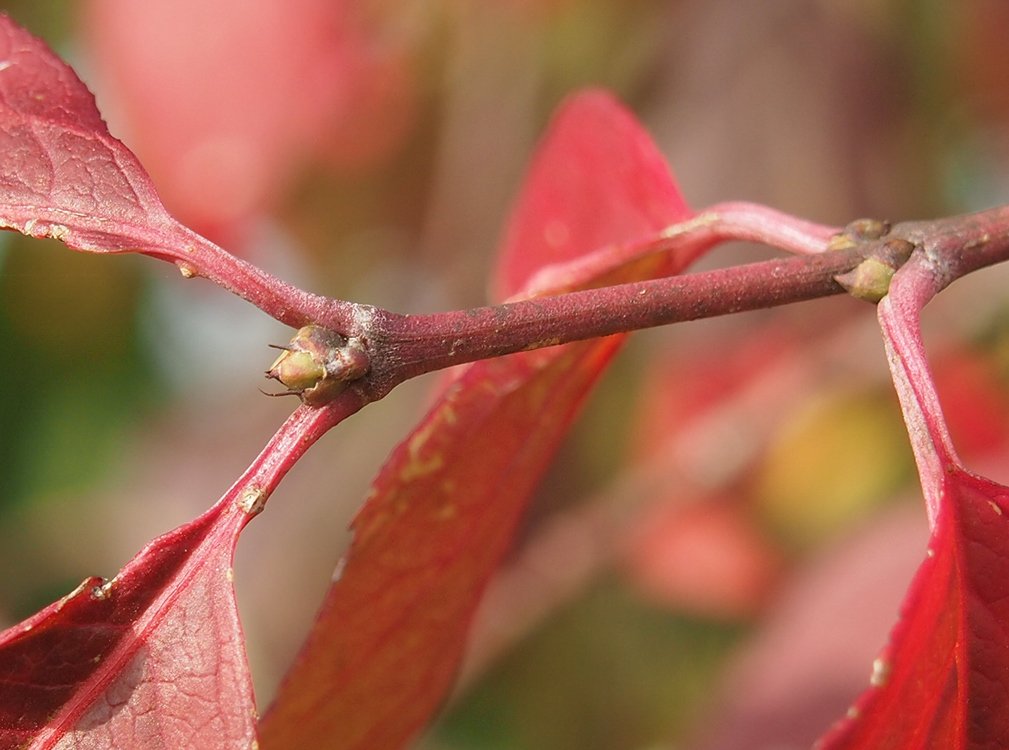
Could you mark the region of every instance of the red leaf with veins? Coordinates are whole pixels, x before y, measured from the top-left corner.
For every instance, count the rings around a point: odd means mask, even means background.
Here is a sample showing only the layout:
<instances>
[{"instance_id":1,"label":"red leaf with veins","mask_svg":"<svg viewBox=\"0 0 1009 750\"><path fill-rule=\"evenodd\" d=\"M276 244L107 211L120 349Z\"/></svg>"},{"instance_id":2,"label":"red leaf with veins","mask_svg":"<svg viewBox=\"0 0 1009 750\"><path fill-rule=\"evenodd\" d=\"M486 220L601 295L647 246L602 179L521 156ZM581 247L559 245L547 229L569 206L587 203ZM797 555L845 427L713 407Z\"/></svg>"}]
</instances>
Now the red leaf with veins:
<instances>
[{"instance_id":1,"label":"red leaf with veins","mask_svg":"<svg viewBox=\"0 0 1009 750\"><path fill-rule=\"evenodd\" d=\"M444 700L458 668L468 626L481 593L511 542L528 498L591 387L623 338L612 337L472 364L462 369L415 431L394 452L373 485L372 493L354 524L356 533L341 576L329 591L316 624L261 727L263 748L318 747L369 749L399 747L417 733ZM572 99L557 117L535 161L512 222L500 275L503 293L513 293L541 266L651 234L690 215L654 146L632 116L605 94L590 92ZM649 270L668 270L670 263L656 259ZM614 268L626 259L615 248ZM555 233L561 225L566 233L558 245Z\"/></svg>"},{"instance_id":2,"label":"red leaf with veins","mask_svg":"<svg viewBox=\"0 0 1009 750\"><path fill-rule=\"evenodd\" d=\"M99 748L245 748L255 736L255 709L231 579L231 559L237 533L248 517L228 498L202 517L154 541L112 580L87 579L71 594L0 635L0 748L94 747Z\"/></svg>"},{"instance_id":3,"label":"red leaf with veins","mask_svg":"<svg viewBox=\"0 0 1009 750\"><path fill-rule=\"evenodd\" d=\"M891 644L873 664L872 688L857 701L848 719L821 741L824 750L871 749L997 750L1009 746L1009 580L1009 489L951 466L939 516L929 544L928 555L918 571L902 607L902 617L891 636Z\"/></svg>"},{"instance_id":4,"label":"red leaf with veins","mask_svg":"<svg viewBox=\"0 0 1009 750\"><path fill-rule=\"evenodd\" d=\"M286 472L321 434L361 404L352 394L321 409L299 408L285 423L239 481L206 514L150 543L111 582L88 578L74 592L20 624L0 633L0 749L87 748L117 750L121 748L227 750L254 746L257 717L232 582L232 558L238 535Z\"/></svg>"}]
</instances>

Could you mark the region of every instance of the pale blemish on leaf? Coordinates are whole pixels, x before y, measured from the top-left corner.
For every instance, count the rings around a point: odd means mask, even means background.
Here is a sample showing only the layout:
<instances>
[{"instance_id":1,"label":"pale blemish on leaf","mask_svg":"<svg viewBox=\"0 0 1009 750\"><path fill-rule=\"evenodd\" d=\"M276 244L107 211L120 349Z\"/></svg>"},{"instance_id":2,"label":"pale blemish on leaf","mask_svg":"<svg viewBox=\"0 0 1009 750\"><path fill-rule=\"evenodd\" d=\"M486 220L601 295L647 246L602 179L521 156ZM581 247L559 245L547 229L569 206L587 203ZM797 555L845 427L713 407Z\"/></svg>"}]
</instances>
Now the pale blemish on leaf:
<instances>
[{"instance_id":1,"label":"pale blemish on leaf","mask_svg":"<svg viewBox=\"0 0 1009 750\"><path fill-rule=\"evenodd\" d=\"M455 518L458 514L458 507L453 503L446 503L438 508L435 514L435 519L439 521L449 521Z\"/></svg>"},{"instance_id":2,"label":"pale blemish on leaf","mask_svg":"<svg viewBox=\"0 0 1009 750\"><path fill-rule=\"evenodd\" d=\"M405 484L433 473L441 469L444 465L444 457L440 454L436 453L428 457L424 458L413 454L400 472L400 478Z\"/></svg>"},{"instance_id":3,"label":"pale blemish on leaf","mask_svg":"<svg viewBox=\"0 0 1009 750\"><path fill-rule=\"evenodd\" d=\"M408 483L438 471L444 466L444 457L442 453L437 451L431 452L425 450L431 437L446 424L450 425L455 422L456 416L453 410L449 408L438 410L437 415L417 430L407 443L407 458L398 476L402 482Z\"/></svg>"},{"instance_id":4,"label":"pale blemish on leaf","mask_svg":"<svg viewBox=\"0 0 1009 750\"><path fill-rule=\"evenodd\" d=\"M882 658L878 658L873 661L872 672L870 679L870 684L875 687L881 687L886 684L889 678L891 670L891 666L889 662Z\"/></svg>"}]
</instances>

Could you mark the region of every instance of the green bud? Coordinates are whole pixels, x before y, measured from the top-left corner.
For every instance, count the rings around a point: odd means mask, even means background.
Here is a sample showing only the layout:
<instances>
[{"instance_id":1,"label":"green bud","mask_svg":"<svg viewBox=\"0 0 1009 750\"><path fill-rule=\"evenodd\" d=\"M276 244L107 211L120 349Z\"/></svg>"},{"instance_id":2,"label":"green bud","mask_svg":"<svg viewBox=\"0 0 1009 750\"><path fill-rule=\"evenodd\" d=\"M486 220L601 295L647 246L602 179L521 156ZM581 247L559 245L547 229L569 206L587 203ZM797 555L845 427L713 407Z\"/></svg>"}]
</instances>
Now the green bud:
<instances>
[{"instance_id":1,"label":"green bud","mask_svg":"<svg viewBox=\"0 0 1009 750\"><path fill-rule=\"evenodd\" d=\"M864 218L852 221L839 233L830 238L827 249L836 251L849 249L863 242L880 239L886 236L889 232L891 227L889 222L881 220Z\"/></svg>"},{"instance_id":2,"label":"green bud","mask_svg":"<svg viewBox=\"0 0 1009 750\"><path fill-rule=\"evenodd\" d=\"M889 221L867 218L861 218L851 222L844 228L844 233L858 240L872 240L879 239L887 235L890 231L891 227Z\"/></svg>"},{"instance_id":3,"label":"green bud","mask_svg":"<svg viewBox=\"0 0 1009 750\"><path fill-rule=\"evenodd\" d=\"M298 395L305 404L319 406L330 401L346 388L348 384L366 374L370 365L366 351L355 341L349 340L337 333L316 325L309 325L300 329L266 372L266 377L277 380L287 387L287 394Z\"/></svg>"},{"instance_id":4,"label":"green bud","mask_svg":"<svg viewBox=\"0 0 1009 750\"><path fill-rule=\"evenodd\" d=\"M859 299L874 303L878 303L888 292L891 279L896 269L876 258L871 257L864 260L850 272L833 277L849 294Z\"/></svg>"},{"instance_id":5,"label":"green bud","mask_svg":"<svg viewBox=\"0 0 1009 750\"><path fill-rule=\"evenodd\" d=\"M268 377L276 379L292 391L302 392L315 386L325 377L325 368L311 352L290 349L283 352L274 362L266 373Z\"/></svg>"}]
</instances>

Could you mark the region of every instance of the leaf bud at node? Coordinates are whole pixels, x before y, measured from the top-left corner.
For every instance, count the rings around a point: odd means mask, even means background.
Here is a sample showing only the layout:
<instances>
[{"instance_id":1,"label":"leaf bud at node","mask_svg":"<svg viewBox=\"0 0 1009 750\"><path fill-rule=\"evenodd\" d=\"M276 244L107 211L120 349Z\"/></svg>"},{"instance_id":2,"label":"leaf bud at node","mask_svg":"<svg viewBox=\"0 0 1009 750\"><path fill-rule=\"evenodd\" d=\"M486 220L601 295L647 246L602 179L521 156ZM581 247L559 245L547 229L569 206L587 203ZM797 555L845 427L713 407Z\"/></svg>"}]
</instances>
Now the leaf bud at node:
<instances>
[{"instance_id":1,"label":"leaf bud at node","mask_svg":"<svg viewBox=\"0 0 1009 750\"><path fill-rule=\"evenodd\" d=\"M891 279L896 269L884 262L874 257L869 257L849 272L835 276L835 280L850 294L855 297L873 303L878 303L888 292Z\"/></svg>"},{"instance_id":2,"label":"leaf bud at node","mask_svg":"<svg viewBox=\"0 0 1009 750\"><path fill-rule=\"evenodd\" d=\"M266 377L277 380L287 387L286 393L272 395L298 395L305 404L318 406L329 402L345 389L348 383L358 379L367 373L370 363L367 353L361 344L355 340L349 340L335 332L317 325L309 325L300 329L266 372Z\"/></svg>"},{"instance_id":3,"label":"leaf bud at node","mask_svg":"<svg viewBox=\"0 0 1009 750\"><path fill-rule=\"evenodd\" d=\"M885 236L889 233L891 226L889 221L869 218L861 218L850 222L845 228L844 232L850 236L862 240L872 240L879 239Z\"/></svg>"},{"instance_id":4,"label":"leaf bud at node","mask_svg":"<svg viewBox=\"0 0 1009 750\"><path fill-rule=\"evenodd\" d=\"M888 221L868 218L854 220L845 226L841 232L830 238L828 245L828 250L845 250L854 247L862 242L880 239L889 233L891 226Z\"/></svg>"},{"instance_id":5,"label":"leaf bud at node","mask_svg":"<svg viewBox=\"0 0 1009 750\"><path fill-rule=\"evenodd\" d=\"M325 377L325 368L309 351L296 351L292 349L285 351L276 359L267 372L268 376L279 381L291 391L302 392L313 387Z\"/></svg>"}]
</instances>

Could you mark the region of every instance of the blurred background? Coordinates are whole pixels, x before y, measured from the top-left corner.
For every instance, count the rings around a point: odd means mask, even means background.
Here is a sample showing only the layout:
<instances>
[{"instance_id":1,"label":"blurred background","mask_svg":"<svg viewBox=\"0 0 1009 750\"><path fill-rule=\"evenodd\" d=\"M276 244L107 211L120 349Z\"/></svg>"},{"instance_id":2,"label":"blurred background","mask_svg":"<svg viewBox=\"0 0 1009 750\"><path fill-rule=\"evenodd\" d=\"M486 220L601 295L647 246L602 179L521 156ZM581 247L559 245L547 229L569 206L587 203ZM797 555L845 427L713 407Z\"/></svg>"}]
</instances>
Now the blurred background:
<instances>
[{"instance_id":1,"label":"blurred background","mask_svg":"<svg viewBox=\"0 0 1009 750\"><path fill-rule=\"evenodd\" d=\"M309 290L415 313L485 302L488 273L527 159L558 102L582 85L608 86L636 112L666 155L691 206L744 198L832 225L864 215L897 220L963 212L1009 202L1009 5L999 0L952 3L893 0L498 0L476 3L459 0L146 0L1 0L0 7L55 47L94 90L111 130L139 155L172 212L228 249ZM927 525L871 307L846 298L637 334L603 383L541 489L519 544L479 613L459 691L418 745L429 750L807 747L863 688L925 543ZM173 267L146 258L88 256L5 233L0 240L0 388L0 625L16 623L92 574L112 576L146 541L197 515L227 489L295 404L258 393L273 344L290 337L283 327L202 281L184 282ZM425 410L431 383L406 384L329 434L293 471L238 546L237 585L259 702L265 707L306 630L347 540L346 527L386 454ZM927 339L955 439L970 467L1007 482L1009 339L1006 269L996 267L956 283L926 313ZM726 264L768 256L766 248L721 248L706 263Z\"/></svg>"}]
</instances>

